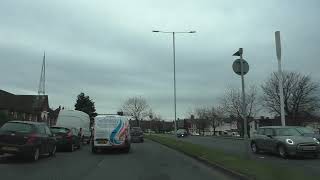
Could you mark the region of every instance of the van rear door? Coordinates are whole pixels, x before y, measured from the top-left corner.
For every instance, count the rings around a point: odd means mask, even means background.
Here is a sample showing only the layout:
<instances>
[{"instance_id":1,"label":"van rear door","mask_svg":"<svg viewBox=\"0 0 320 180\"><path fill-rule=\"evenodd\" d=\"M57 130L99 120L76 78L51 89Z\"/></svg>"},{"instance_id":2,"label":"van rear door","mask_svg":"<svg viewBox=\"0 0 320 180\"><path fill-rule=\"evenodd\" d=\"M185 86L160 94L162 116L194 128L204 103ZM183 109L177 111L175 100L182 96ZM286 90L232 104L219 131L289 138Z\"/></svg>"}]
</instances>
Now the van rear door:
<instances>
[{"instance_id":1,"label":"van rear door","mask_svg":"<svg viewBox=\"0 0 320 180\"><path fill-rule=\"evenodd\" d=\"M120 117L114 116L104 116L102 117L96 117L95 122L95 133L94 135L95 141L106 139L108 140L108 144L115 145L119 145L123 144L126 138L128 125L124 119Z\"/></svg>"}]
</instances>

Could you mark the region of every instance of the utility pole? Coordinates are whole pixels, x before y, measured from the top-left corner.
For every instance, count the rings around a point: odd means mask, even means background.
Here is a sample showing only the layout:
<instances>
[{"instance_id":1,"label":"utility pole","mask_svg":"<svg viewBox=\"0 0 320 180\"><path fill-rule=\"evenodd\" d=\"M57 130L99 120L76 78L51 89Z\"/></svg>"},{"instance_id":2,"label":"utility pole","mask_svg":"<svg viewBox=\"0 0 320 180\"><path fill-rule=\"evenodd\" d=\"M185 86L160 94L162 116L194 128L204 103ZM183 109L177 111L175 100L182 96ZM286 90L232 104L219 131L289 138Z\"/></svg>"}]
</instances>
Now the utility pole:
<instances>
[{"instance_id":1,"label":"utility pole","mask_svg":"<svg viewBox=\"0 0 320 180\"><path fill-rule=\"evenodd\" d=\"M276 52L278 63L278 67L279 85L280 100L281 116L281 122L282 126L285 126L285 118L284 103L283 86L283 76L281 64L281 46L280 31L276 31L275 34L276 48Z\"/></svg>"}]
</instances>

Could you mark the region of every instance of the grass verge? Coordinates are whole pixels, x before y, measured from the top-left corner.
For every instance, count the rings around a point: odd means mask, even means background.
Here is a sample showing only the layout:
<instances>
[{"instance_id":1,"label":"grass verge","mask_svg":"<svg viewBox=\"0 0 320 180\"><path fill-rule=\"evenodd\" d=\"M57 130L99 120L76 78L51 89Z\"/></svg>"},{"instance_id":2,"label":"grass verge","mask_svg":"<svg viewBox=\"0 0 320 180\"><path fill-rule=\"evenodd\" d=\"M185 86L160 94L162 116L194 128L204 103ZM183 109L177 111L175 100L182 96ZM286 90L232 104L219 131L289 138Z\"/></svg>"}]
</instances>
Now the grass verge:
<instances>
[{"instance_id":1,"label":"grass verge","mask_svg":"<svg viewBox=\"0 0 320 180\"><path fill-rule=\"evenodd\" d=\"M227 154L221 151L199 145L194 144L174 139L174 138L167 137L155 135L146 135L145 137L149 139L157 142L196 158L202 159L211 164L221 166L226 169L242 174L248 177L248 179L267 180L298 180L305 179L312 180L317 178L304 173L300 170L292 168L288 169L283 167L278 167L273 164L266 162L245 159L239 156Z\"/></svg>"}]
</instances>

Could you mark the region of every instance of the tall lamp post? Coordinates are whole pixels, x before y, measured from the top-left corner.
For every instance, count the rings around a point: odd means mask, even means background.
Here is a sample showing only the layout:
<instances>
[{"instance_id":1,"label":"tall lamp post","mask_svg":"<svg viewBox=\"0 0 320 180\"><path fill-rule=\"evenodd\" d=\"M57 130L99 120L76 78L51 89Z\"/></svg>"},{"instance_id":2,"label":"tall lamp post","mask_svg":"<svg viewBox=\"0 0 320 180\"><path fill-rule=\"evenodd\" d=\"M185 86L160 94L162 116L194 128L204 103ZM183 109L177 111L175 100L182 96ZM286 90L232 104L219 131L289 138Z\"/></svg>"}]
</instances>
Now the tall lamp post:
<instances>
[{"instance_id":1,"label":"tall lamp post","mask_svg":"<svg viewBox=\"0 0 320 180\"><path fill-rule=\"evenodd\" d=\"M196 33L196 31L176 31L178 32L174 31L164 31L154 30L151 32L158 33L167 33L172 34L173 40L173 59L174 75L174 118L175 116L174 121L174 126L175 136L176 134L177 126L176 121L177 117L176 108L176 73L175 56L175 34L180 34L184 33L182 34L191 33Z\"/></svg>"},{"instance_id":2,"label":"tall lamp post","mask_svg":"<svg viewBox=\"0 0 320 180\"><path fill-rule=\"evenodd\" d=\"M281 64L281 46L280 31L276 31L275 33L276 51L277 58L278 62L278 68L279 84L280 102L281 121L282 126L285 126L285 118L284 103L283 86L283 76Z\"/></svg>"}]
</instances>

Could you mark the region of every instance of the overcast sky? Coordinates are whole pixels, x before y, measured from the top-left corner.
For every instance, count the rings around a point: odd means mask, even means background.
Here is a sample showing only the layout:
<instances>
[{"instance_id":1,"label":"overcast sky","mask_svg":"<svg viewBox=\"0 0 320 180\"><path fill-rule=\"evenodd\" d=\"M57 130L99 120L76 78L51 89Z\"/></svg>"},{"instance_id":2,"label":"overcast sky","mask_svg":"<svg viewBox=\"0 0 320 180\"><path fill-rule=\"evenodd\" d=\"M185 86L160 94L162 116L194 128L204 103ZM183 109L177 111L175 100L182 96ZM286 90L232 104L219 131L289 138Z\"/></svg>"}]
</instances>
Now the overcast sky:
<instances>
[{"instance_id":1,"label":"overcast sky","mask_svg":"<svg viewBox=\"0 0 320 180\"><path fill-rule=\"evenodd\" d=\"M73 109L76 97L80 92L84 92L96 102L97 113L115 113L126 98L134 96L141 96L147 99L154 111L167 119L174 117L173 104L173 81L172 36L168 34L151 33L152 30L176 31L185 31L196 30L197 34L177 34L176 39L177 106L178 117L185 117L191 109L197 106L217 105L226 88L241 88L240 77L232 72L233 53L240 47L244 48L244 57L250 65L250 72L245 76L246 85L256 84L260 85L272 72L277 70L277 62L275 52L274 32L280 29L283 48L283 69L311 75L314 81L320 81L319 58L320 1L280 0L251 1L211 0L176 1L170 0L155 1L151 0L103 0L99 1L85 0L0 0L0 89L17 94L37 94L40 75L43 51L46 51L46 92L49 96L50 105L53 109L60 105Z\"/></svg>"}]
</instances>

